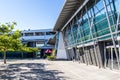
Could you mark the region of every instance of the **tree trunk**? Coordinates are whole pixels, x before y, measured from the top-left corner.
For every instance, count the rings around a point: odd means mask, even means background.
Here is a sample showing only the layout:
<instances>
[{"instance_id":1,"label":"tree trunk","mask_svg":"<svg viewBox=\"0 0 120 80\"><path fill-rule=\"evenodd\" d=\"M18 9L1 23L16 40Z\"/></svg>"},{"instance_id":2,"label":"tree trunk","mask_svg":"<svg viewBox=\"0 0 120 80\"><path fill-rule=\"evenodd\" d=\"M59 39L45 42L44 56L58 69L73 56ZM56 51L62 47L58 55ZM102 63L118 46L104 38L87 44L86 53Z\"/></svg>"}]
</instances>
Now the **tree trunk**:
<instances>
[{"instance_id":1,"label":"tree trunk","mask_svg":"<svg viewBox=\"0 0 120 80\"><path fill-rule=\"evenodd\" d=\"M37 58L37 52L35 52L35 58Z\"/></svg>"},{"instance_id":2,"label":"tree trunk","mask_svg":"<svg viewBox=\"0 0 120 80\"><path fill-rule=\"evenodd\" d=\"M6 64L6 47L4 50L4 64Z\"/></svg>"}]
</instances>

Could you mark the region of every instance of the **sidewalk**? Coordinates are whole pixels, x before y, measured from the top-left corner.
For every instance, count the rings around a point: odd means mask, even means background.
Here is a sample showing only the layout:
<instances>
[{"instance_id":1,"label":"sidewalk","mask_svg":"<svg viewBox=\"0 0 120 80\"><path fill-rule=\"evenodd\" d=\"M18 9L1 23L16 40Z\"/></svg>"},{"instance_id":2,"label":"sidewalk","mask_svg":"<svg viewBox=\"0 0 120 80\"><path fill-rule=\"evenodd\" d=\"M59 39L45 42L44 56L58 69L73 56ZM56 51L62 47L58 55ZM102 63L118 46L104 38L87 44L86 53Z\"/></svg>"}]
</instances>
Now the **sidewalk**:
<instances>
[{"instance_id":1,"label":"sidewalk","mask_svg":"<svg viewBox=\"0 0 120 80\"><path fill-rule=\"evenodd\" d=\"M46 61L47 64L51 64L51 66L47 66L48 71L49 70L53 70L55 69L60 71L64 73L62 74L58 74L58 76L64 76L67 78L64 80L120 80L120 71L114 71L107 69L102 69L104 68L99 69L98 67L90 65L88 66L85 64L81 64L81 63L79 64L78 62L66 61Z\"/></svg>"},{"instance_id":2,"label":"sidewalk","mask_svg":"<svg viewBox=\"0 0 120 80\"><path fill-rule=\"evenodd\" d=\"M103 68L99 69L98 67L90 65L88 66L85 64L79 64L78 62L66 61L52 61L36 59L28 59L24 60L9 60L7 61L7 65L0 64L0 80L120 80L120 71L114 71L107 69L101 69Z\"/></svg>"}]
</instances>

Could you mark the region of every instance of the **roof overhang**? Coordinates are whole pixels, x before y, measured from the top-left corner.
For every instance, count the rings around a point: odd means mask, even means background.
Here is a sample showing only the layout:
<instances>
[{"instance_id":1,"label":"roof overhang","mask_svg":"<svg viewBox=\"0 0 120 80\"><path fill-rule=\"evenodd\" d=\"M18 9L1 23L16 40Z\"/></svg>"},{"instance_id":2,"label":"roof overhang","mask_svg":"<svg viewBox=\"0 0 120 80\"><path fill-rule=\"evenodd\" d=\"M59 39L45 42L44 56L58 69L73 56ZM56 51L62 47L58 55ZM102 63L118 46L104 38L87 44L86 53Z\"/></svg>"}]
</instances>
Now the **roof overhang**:
<instances>
[{"instance_id":1,"label":"roof overhang","mask_svg":"<svg viewBox=\"0 0 120 80\"><path fill-rule=\"evenodd\" d=\"M50 38L47 44L54 45L55 45L56 41L56 40L57 39L53 38L54 39Z\"/></svg>"},{"instance_id":2,"label":"roof overhang","mask_svg":"<svg viewBox=\"0 0 120 80\"><path fill-rule=\"evenodd\" d=\"M83 14L85 14L85 6L87 6L88 11L91 7L92 6L96 4L96 3L100 1L101 0L66 0L66 1L58 18L55 25L53 30L56 31L63 31L66 26L75 18L76 18L76 14L79 18L81 14L80 12L83 11L82 15Z\"/></svg>"},{"instance_id":3,"label":"roof overhang","mask_svg":"<svg viewBox=\"0 0 120 80\"><path fill-rule=\"evenodd\" d=\"M49 39L47 43L47 44L54 45L55 45L56 41L56 34L54 37Z\"/></svg>"},{"instance_id":4,"label":"roof overhang","mask_svg":"<svg viewBox=\"0 0 120 80\"><path fill-rule=\"evenodd\" d=\"M68 22L71 17L76 11L77 9L78 11L78 8L82 5L85 0L66 0L66 1L60 13L56 23L53 30L56 31L60 31L62 28L67 22L67 20Z\"/></svg>"}]
</instances>

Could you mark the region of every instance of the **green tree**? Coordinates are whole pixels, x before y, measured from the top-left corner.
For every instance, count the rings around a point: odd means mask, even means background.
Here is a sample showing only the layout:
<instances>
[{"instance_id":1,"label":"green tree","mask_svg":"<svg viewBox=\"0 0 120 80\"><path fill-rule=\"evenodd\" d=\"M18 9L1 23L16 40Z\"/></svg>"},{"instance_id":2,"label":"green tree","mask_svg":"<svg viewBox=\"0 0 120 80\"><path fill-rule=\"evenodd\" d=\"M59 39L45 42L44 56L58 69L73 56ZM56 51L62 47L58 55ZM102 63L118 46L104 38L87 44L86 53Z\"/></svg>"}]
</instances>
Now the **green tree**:
<instances>
[{"instance_id":1,"label":"green tree","mask_svg":"<svg viewBox=\"0 0 120 80\"><path fill-rule=\"evenodd\" d=\"M12 29L13 30L15 25L17 25L14 21L13 23L9 23L3 24L0 25L0 46L2 50L4 53L4 62L6 65L6 53L7 49L12 49L12 45L10 44L12 40L12 39L9 34L11 31L12 33Z\"/></svg>"},{"instance_id":2,"label":"green tree","mask_svg":"<svg viewBox=\"0 0 120 80\"><path fill-rule=\"evenodd\" d=\"M22 59L23 57L23 52L31 53L35 53L34 54L36 58L36 52L40 51L39 50L38 48L28 47L26 45L22 45L21 49L20 49L22 53L21 56L22 54Z\"/></svg>"},{"instance_id":3,"label":"green tree","mask_svg":"<svg viewBox=\"0 0 120 80\"><path fill-rule=\"evenodd\" d=\"M9 51L20 51L31 52L38 51L38 49L36 48L31 48L27 47L21 43L20 39L19 39L21 35L19 30L17 30L13 32L14 27L17 25L16 22L12 22L14 23L10 23L2 24L0 26L0 48L1 50L0 51L4 53L4 62L6 65L6 52Z\"/></svg>"}]
</instances>

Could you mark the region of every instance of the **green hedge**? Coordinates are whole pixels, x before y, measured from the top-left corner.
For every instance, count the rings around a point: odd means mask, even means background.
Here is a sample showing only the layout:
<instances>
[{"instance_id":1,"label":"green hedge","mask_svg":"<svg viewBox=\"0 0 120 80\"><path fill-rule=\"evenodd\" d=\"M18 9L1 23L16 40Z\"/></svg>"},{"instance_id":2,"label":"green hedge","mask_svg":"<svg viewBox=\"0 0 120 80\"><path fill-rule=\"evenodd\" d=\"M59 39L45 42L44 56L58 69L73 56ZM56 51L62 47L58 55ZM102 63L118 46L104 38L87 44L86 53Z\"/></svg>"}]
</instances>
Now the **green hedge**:
<instances>
[{"instance_id":1,"label":"green hedge","mask_svg":"<svg viewBox=\"0 0 120 80\"><path fill-rule=\"evenodd\" d=\"M34 58L36 54L36 53L31 52L33 53L23 52L16 52L8 51L10 52L6 52L6 57L9 58L14 58L12 59L17 58ZM3 58L3 52L0 52L0 58Z\"/></svg>"}]
</instances>

